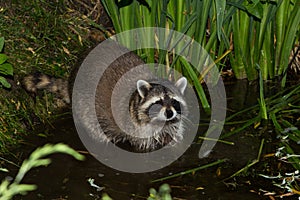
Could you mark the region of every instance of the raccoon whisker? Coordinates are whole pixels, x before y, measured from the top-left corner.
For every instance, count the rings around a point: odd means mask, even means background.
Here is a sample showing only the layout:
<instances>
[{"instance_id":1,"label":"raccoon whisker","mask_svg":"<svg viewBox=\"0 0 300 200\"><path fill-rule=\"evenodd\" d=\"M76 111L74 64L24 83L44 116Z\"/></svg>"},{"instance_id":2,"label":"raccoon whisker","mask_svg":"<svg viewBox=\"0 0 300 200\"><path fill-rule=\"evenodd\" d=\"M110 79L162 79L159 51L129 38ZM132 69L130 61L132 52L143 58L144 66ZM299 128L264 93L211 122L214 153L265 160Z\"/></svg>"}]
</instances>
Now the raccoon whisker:
<instances>
[{"instance_id":1,"label":"raccoon whisker","mask_svg":"<svg viewBox=\"0 0 300 200\"><path fill-rule=\"evenodd\" d=\"M157 143L162 144L164 139L160 136L156 137L153 137L153 138Z\"/></svg>"},{"instance_id":2,"label":"raccoon whisker","mask_svg":"<svg viewBox=\"0 0 300 200\"><path fill-rule=\"evenodd\" d=\"M195 106L186 106L188 109L189 110L195 109Z\"/></svg>"},{"instance_id":3,"label":"raccoon whisker","mask_svg":"<svg viewBox=\"0 0 300 200\"><path fill-rule=\"evenodd\" d=\"M185 116L189 114L189 112L187 111L181 111L180 114L181 116L185 115Z\"/></svg>"},{"instance_id":4,"label":"raccoon whisker","mask_svg":"<svg viewBox=\"0 0 300 200\"><path fill-rule=\"evenodd\" d=\"M177 136L176 138L174 134L169 134L169 135L172 139L174 141L177 143L178 141Z\"/></svg>"},{"instance_id":5,"label":"raccoon whisker","mask_svg":"<svg viewBox=\"0 0 300 200\"><path fill-rule=\"evenodd\" d=\"M193 126L195 125L190 119L185 116L181 116L181 118L184 123L185 124Z\"/></svg>"}]
</instances>

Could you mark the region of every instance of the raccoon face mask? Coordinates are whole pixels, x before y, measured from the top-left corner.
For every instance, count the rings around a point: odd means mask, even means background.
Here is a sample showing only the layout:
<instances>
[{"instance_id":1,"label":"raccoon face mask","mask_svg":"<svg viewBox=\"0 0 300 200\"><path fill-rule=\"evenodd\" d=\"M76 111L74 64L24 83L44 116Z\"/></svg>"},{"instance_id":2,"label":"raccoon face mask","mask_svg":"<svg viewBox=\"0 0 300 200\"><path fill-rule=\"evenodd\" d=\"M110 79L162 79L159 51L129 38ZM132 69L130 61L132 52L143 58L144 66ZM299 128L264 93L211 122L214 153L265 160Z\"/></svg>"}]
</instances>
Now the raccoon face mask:
<instances>
[{"instance_id":1,"label":"raccoon face mask","mask_svg":"<svg viewBox=\"0 0 300 200\"><path fill-rule=\"evenodd\" d=\"M151 149L164 146L170 142L177 142L182 140L184 132L184 125L183 120L187 111L186 101L184 99L184 92L187 86L187 81L185 77L181 77L175 84L168 81L152 81L138 80L136 84L137 89L130 99L129 110L130 116L133 123L136 128L135 129L132 140L139 144L141 149Z\"/></svg>"},{"instance_id":2,"label":"raccoon face mask","mask_svg":"<svg viewBox=\"0 0 300 200\"><path fill-rule=\"evenodd\" d=\"M179 94L166 87L162 85L148 83L147 81L141 80L137 81L137 88L138 94L140 98L138 103L137 108L140 112L135 117L139 119L138 121L142 122L145 120L148 122L158 122L179 121L178 116L180 116L182 112L181 110L181 106L186 106L186 103L180 95L183 95L187 85L187 80L183 77L178 80L175 84L176 89L180 92Z\"/></svg>"}]
</instances>

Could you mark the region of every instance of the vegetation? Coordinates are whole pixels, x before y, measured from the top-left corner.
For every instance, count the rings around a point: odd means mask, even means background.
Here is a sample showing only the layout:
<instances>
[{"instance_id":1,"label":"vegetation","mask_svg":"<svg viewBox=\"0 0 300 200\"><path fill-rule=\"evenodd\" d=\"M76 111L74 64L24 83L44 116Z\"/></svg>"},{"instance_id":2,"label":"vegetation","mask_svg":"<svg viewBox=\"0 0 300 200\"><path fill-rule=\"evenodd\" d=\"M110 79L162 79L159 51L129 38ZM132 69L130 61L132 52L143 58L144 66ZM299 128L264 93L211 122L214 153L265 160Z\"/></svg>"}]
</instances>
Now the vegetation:
<instances>
[{"instance_id":1,"label":"vegetation","mask_svg":"<svg viewBox=\"0 0 300 200\"><path fill-rule=\"evenodd\" d=\"M59 143L60 144L52 145L48 144L35 150L30 156L28 159L23 162L20 168L18 173L12 183L8 180L3 180L0 186L0 200L9 200L13 198L13 196L20 195L24 195L28 192L35 190L37 186L32 184L25 184L21 183L24 177L31 169L42 166L46 166L50 164L51 160L45 157L55 153L61 153L68 154L72 156L78 160L83 160L84 158L83 156L74 150L67 146L63 144Z\"/></svg>"},{"instance_id":2,"label":"vegetation","mask_svg":"<svg viewBox=\"0 0 300 200\"><path fill-rule=\"evenodd\" d=\"M0 83L3 87L0 91L0 152L5 153L11 145L16 145L28 131L34 129L34 125L38 123L48 124L52 120L56 118L58 111L61 107L61 102L57 101L53 95L42 93L35 98L33 98L21 88L22 78L29 73L39 71L50 75L67 79L74 66L78 65L78 63L86 50L100 40L94 37L102 37L102 32L95 28L96 36L92 32L91 19L95 14L100 15L97 8L93 11L82 9L80 10L76 8L72 1L41 1L29 0L15 1L0 1L0 52L3 51L0 55ZM11 76L13 72L14 68L14 77ZM9 90L4 89L10 87Z\"/></svg>"},{"instance_id":3,"label":"vegetation","mask_svg":"<svg viewBox=\"0 0 300 200\"><path fill-rule=\"evenodd\" d=\"M230 63L237 78L247 78L250 80L258 79L257 65L261 71L263 80L272 79L277 76L283 77L282 86L285 86L286 74L289 62L289 55L293 48L297 38L295 33L299 32L300 16L300 12L298 8L300 4L300 1L287 1L278 0L274 1L246 1L239 5L238 3L230 3L234 7L239 8L231 17L231 21L224 26L232 26L233 43L234 49L234 54L230 54ZM229 39L228 34L225 39Z\"/></svg>"},{"instance_id":4,"label":"vegetation","mask_svg":"<svg viewBox=\"0 0 300 200\"><path fill-rule=\"evenodd\" d=\"M102 0L103 5L111 19L116 33L140 27L161 27L169 29L167 34L171 35L173 29L189 36L199 43L211 56L221 73L227 70L232 70L237 79L260 80L260 97L257 105L234 114L226 119L226 123L231 125L240 124L235 118L250 112L254 115L244 123L233 130L222 135L222 140L249 128L256 128L267 120L274 126L280 141L278 149L274 149L274 156L296 169L289 174L274 176L270 174L260 174L260 176L278 181L274 184L295 194L300 192L298 183L299 175L297 171L300 162L297 148L300 140L299 123L299 106L300 86L289 87L270 97L265 96L264 80L270 80L279 79L282 88L286 87L290 54L296 43L299 45L300 33L300 0L234 0L230 1L192 0L181 1L173 0L135 0L131 1L123 0L116 1ZM56 117L54 113L58 107L52 94L43 94L33 98L21 89L20 84L23 76L33 71L40 71L57 77L66 78L70 76L72 69L84 55L84 51L89 48L109 34L108 30L99 23L99 9L88 9L87 4L81 2L84 6L76 7L71 0L48 1L38 0L28 0L16 1L0 2L0 108L0 152L6 153L9 147L17 143L27 131L34 128L37 122L47 123ZM192 66L183 59L177 56L178 52L157 51L153 49L143 49L136 52L149 63L156 62L169 65L170 69L175 69L187 76L193 84L205 110L210 110L209 101L205 94L202 83L204 75L197 72L203 69L205 59L199 61L199 66ZM66 150L68 154L77 155L77 153L62 145L44 146L36 151L21 167L19 173L13 182L3 181L0 187L0 199L9 199L14 195L34 190L36 186L20 184L22 179L31 168L49 164L50 160L42 158L56 152ZM151 188L149 199L171 199L170 190L167 186L162 186L158 192ZM228 178L232 178L260 163L262 159L261 155L265 139L262 140L257 159ZM160 181L195 172L209 166L199 167L156 180ZM210 165L222 163L226 160L218 160ZM293 182L287 182L287 178L293 178ZM279 184L280 180L285 180L285 184ZM14 80L10 81L12 75L14 75ZM109 199L108 195L102 198ZM93 31L97 33L95 38Z\"/></svg>"},{"instance_id":5,"label":"vegetation","mask_svg":"<svg viewBox=\"0 0 300 200\"><path fill-rule=\"evenodd\" d=\"M191 37L201 45L211 56L219 67L220 73L229 65L237 79L259 80L260 88L260 97L258 101L258 105L234 114L226 119L228 124L235 117L250 111L255 113L254 117L235 130L222 135L222 138L238 133L251 126L256 127L270 118L277 134L288 140L280 140L286 155L295 155L285 157L288 163L292 163L294 169L299 169L299 155L295 154L291 144L299 144L299 121L297 117L299 113L299 86L286 89L271 97L265 97L264 85L263 80L272 80L276 78L280 79L282 89L286 86L288 66L291 61L290 55L295 46L299 44L300 32L300 0L294 0L253 0L213 1L207 0L197 1L189 0L182 2L174 0L125 1L127 0L115 1L103 0L104 6L112 20L114 26L117 33L136 28L145 27L161 27L166 29L167 38L172 38L172 30L178 31ZM158 55L158 62L169 65L171 70L175 69L181 72L190 79L194 86L205 110L209 110L209 105L201 84L203 75L196 72L206 64L199 59L199 66L193 66L176 56L179 52L174 51L168 52L160 50L144 49L136 52L142 56L146 57L147 62L154 63L154 58ZM237 175L260 161L261 148L258 158L230 178ZM148 35L149 40L155 40L156 35ZM171 64L166 54L174 58ZM294 182L292 187L298 184Z\"/></svg>"},{"instance_id":6,"label":"vegetation","mask_svg":"<svg viewBox=\"0 0 300 200\"><path fill-rule=\"evenodd\" d=\"M282 76L282 86L285 86L288 65L290 52L292 51L300 30L299 26L300 20L299 0L291 1L274 0L272 1L258 0L236 1L211 1L207 0L199 1L188 0L183 3L174 0L152 1L131 1L131 4L124 0L117 4L113 1L103 0L104 5L112 20L114 26L117 33L136 28L145 27L160 27L178 31L183 33L191 37L200 44L208 52L218 65L220 70L229 62L236 78L240 79L247 78L251 80L257 79L260 72L263 80L272 79L279 76ZM187 75L195 85L196 90L204 108L209 108L209 105L199 81L202 77L192 67L187 65L180 59L173 63L172 62L171 66ZM152 49L146 49L138 52L141 55L146 55L148 62L153 64L156 52ZM166 58L166 51L159 51L159 63L164 63ZM199 66L192 66L199 69L205 64L199 61ZM171 38L172 32L168 30L167 34ZM151 36L148 40L155 40L154 35ZM227 59L220 60L228 53ZM172 52L175 54L180 52Z\"/></svg>"},{"instance_id":7,"label":"vegetation","mask_svg":"<svg viewBox=\"0 0 300 200\"><path fill-rule=\"evenodd\" d=\"M170 186L167 184L165 184L161 185L158 192L153 188L149 189L150 195L147 199L148 200L172 200L172 198L170 194L171 190Z\"/></svg>"},{"instance_id":8,"label":"vegetation","mask_svg":"<svg viewBox=\"0 0 300 200\"><path fill-rule=\"evenodd\" d=\"M158 191L157 192L154 188L150 188L149 190L149 194L150 193L148 198L146 199L149 200L172 200L171 194L171 189L169 185L168 184L164 184L160 186ZM106 194L105 193L102 197L102 200L113 200Z\"/></svg>"},{"instance_id":9,"label":"vegetation","mask_svg":"<svg viewBox=\"0 0 300 200\"><path fill-rule=\"evenodd\" d=\"M6 80L4 76L13 76L13 68L11 64L7 62L8 57L5 54L1 53L0 54L0 85L1 85L6 88L10 88L11 87L10 83ZM0 52L4 51L3 50L4 44L4 39L2 36L0 39Z\"/></svg>"}]
</instances>

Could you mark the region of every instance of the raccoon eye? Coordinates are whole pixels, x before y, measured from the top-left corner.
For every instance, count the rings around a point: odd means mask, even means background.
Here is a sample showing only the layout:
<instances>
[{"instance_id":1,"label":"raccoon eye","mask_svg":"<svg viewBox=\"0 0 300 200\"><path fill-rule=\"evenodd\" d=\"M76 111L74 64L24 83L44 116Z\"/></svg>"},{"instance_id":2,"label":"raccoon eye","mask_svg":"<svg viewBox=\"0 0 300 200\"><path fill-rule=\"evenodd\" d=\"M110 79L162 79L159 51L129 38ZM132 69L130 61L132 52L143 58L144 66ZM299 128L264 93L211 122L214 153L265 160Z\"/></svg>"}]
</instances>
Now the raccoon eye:
<instances>
[{"instance_id":1,"label":"raccoon eye","mask_svg":"<svg viewBox=\"0 0 300 200\"><path fill-rule=\"evenodd\" d=\"M154 104L154 102L149 108L147 111L148 116L151 118L157 117L158 114L162 108L162 105L158 104Z\"/></svg>"},{"instance_id":2,"label":"raccoon eye","mask_svg":"<svg viewBox=\"0 0 300 200\"><path fill-rule=\"evenodd\" d=\"M147 110L148 115L151 116L157 115L159 113L163 106L163 101L161 100L159 100L155 102L151 104L150 104L149 108Z\"/></svg>"},{"instance_id":3,"label":"raccoon eye","mask_svg":"<svg viewBox=\"0 0 300 200\"><path fill-rule=\"evenodd\" d=\"M176 101L178 100L173 99L172 98L171 103L173 107L179 115L180 113L181 115L181 106L180 102Z\"/></svg>"}]
</instances>

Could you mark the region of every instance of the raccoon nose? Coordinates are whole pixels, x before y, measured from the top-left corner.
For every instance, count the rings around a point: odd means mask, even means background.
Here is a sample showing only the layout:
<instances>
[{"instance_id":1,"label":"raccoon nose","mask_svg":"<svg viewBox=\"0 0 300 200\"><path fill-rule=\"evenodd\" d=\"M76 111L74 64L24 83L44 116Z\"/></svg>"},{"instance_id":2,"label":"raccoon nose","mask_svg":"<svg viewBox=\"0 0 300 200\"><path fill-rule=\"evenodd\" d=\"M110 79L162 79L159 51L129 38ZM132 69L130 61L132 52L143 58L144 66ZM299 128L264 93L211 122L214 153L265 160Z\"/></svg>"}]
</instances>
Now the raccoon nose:
<instances>
[{"instance_id":1,"label":"raccoon nose","mask_svg":"<svg viewBox=\"0 0 300 200\"><path fill-rule=\"evenodd\" d=\"M175 117L175 113L169 108L167 108L164 114L165 114L167 120L170 120L174 118Z\"/></svg>"}]
</instances>

